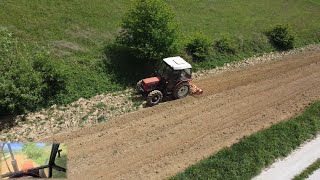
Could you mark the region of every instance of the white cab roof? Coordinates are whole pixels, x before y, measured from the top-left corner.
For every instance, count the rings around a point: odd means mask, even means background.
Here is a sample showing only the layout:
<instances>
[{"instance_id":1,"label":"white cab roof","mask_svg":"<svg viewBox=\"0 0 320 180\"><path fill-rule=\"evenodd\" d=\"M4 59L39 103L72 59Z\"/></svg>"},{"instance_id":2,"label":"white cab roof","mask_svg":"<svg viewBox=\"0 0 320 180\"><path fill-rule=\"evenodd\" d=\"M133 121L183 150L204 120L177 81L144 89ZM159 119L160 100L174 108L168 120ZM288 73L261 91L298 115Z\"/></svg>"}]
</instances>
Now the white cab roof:
<instances>
[{"instance_id":1,"label":"white cab roof","mask_svg":"<svg viewBox=\"0 0 320 180\"><path fill-rule=\"evenodd\" d=\"M176 57L171 57L163 59L165 62L175 70L179 70L192 68L192 66L182 58L178 56Z\"/></svg>"}]
</instances>

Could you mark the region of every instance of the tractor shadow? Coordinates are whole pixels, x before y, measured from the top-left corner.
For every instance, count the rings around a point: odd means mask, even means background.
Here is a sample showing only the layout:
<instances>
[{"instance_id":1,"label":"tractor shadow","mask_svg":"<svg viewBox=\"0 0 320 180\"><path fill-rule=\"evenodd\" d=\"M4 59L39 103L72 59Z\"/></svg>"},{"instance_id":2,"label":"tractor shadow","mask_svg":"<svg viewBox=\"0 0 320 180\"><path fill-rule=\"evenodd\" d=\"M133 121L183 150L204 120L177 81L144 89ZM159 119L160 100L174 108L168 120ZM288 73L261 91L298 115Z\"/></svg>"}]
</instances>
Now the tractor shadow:
<instances>
[{"instance_id":1,"label":"tractor shadow","mask_svg":"<svg viewBox=\"0 0 320 180\"><path fill-rule=\"evenodd\" d=\"M1 115L0 118L0 132L7 129L11 129L13 127L17 125L17 121L16 123L15 118L17 116L13 115Z\"/></svg>"},{"instance_id":2,"label":"tractor shadow","mask_svg":"<svg viewBox=\"0 0 320 180\"><path fill-rule=\"evenodd\" d=\"M153 73L156 66L152 62L136 59L132 54L127 48L115 43L113 44L109 44L105 46L104 51L103 65L105 71L112 75L110 77L112 81L124 87L129 86L134 86L139 80L149 76Z\"/></svg>"},{"instance_id":3,"label":"tractor shadow","mask_svg":"<svg viewBox=\"0 0 320 180\"><path fill-rule=\"evenodd\" d=\"M134 93L132 92L130 96L132 97L130 98L133 102L135 107L136 106L141 106L141 104L143 108L148 108L153 107L155 106L148 106L146 103L146 99L147 97L142 95L138 93ZM168 102L175 100L172 96L165 96L167 97L163 97L162 101L158 104L160 104Z\"/></svg>"}]
</instances>

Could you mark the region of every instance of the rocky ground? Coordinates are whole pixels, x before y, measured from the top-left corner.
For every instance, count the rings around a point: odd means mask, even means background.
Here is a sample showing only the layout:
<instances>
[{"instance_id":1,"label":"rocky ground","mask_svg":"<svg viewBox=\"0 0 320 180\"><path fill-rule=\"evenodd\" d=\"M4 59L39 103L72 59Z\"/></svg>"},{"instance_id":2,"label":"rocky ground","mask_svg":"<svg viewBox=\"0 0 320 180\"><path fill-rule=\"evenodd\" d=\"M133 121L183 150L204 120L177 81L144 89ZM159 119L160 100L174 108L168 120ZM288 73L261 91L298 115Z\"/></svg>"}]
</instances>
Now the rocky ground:
<instances>
[{"instance_id":1,"label":"rocky ground","mask_svg":"<svg viewBox=\"0 0 320 180\"><path fill-rule=\"evenodd\" d=\"M60 132L71 130L76 128L105 122L112 118L138 109L143 107L143 102L140 97L135 94L132 88L125 91L98 95L89 99L80 98L79 100L68 105L60 106L54 105L48 109L44 109L38 112L31 113L15 117L14 120L16 124L14 127L7 129L1 131L0 140L3 141L32 140L40 135L45 135L43 136L54 134Z\"/></svg>"},{"instance_id":2,"label":"rocky ground","mask_svg":"<svg viewBox=\"0 0 320 180\"><path fill-rule=\"evenodd\" d=\"M44 109L38 112L30 113L25 115L14 117L15 126L10 128L1 128L0 135L0 141L22 141L35 139L39 136L46 136L77 129L78 128L86 126L90 126L94 124L107 122L109 119L117 117L129 112L135 111L144 107L143 99L137 95L135 93L133 89L128 89L125 91L98 95L89 99L80 98L79 100L68 105L60 106L55 105L48 109ZM320 45L310 45L305 47L285 52L277 52L267 53L257 57L256 56L236 62L226 64L222 67L218 67L212 70L200 71L193 75L195 80L223 73L227 71L231 71L274 60L280 60L285 56L296 54L305 51L313 51L320 48Z\"/></svg>"}]
</instances>

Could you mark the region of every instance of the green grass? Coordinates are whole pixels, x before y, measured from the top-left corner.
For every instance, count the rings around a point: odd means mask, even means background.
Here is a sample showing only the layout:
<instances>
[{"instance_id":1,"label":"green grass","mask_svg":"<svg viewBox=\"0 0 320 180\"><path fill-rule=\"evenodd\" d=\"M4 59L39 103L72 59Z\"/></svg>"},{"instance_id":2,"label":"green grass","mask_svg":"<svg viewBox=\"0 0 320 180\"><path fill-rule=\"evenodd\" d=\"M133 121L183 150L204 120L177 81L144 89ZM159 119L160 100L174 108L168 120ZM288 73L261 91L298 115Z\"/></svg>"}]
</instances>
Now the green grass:
<instances>
[{"instance_id":1,"label":"green grass","mask_svg":"<svg viewBox=\"0 0 320 180\"><path fill-rule=\"evenodd\" d=\"M67 83L67 93L60 95L55 102L63 104L69 103L81 97L87 98L103 92L110 92L123 89L128 85L135 83L132 79L128 82L115 81L119 78L114 72L106 70L101 62L105 45L113 40L117 34L123 15L129 8L132 1L120 0L94 0L90 1L82 0L71 0L67 1L59 0L54 1L44 0L40 1L34 0L7 0L0 3L0 25L6 27L24 42L32 46L44 46L49 48L57 62L62 63L61 67L68 78ZM212 68L225 63L264 52L269 52L273 50L262 33L270 27L279 23L289 23L293 28L297 36L297 47L307 44L320 42L320 22L316 17L320 17L320 0L302 0L298 1L276 0L236 0L196 1L166 0L174 10L177 20L180 24L182 33L186 38L195 32L201 31L208 35L212 40L218 39L223 35L227 34L235 39L238 44L239 52L233 56L214 56L208 61L194 65L195 70ZM117 69L121 74L126 70Z\"/></svg>"},{"instance_id":2,"label":"green grass","mask_svg":"<svg viewBox=\"0 0 320 180\"><path fill-rule=\"evenodd\" d=\"M55 162L55 164L59 166L67 169L68 172L67 165L67 158L68 150L66 144L60 144L59 149L61 149L62 150L60 156L61 154L60 159L57 155ZM67 173L65 173L61 171L53 170L52 178L67 178Z\"/></svg>"},{"instance_id":3,"label":"green grass","mask_svg":"<svg viewBox=\"0 0 320 180\"><path fill-rule=\"evenodd\" d=\"M45 165L50 162L49 161L51 150L52 147L51 144L46 144L46 146L42 147L33 147L33 148L28 150L28 152L22 150L20 153L21 154L25 155L31 160L37 163L40 166ZM34 144L33 142L32 144ZM32 157L29 157L30 156Z\"/></svg>"},{"instance_id":4,"label":"green grass","mask_svg":"<svg viewBox=\"0 0 320 180\"><path fill-rule=\"evenodd\" d=\"M253 134L248 137L246 137L230 147L225 148L213 155L188 168L183 172L171 178L174 179L250 179L259 174L263 168L267 167L273 163L276 159L287 156L291 152L307 140L314 138L320 131L320 101L318 101L305 110L303 114L299 116L272 126L272 127Z\"/></svg>"},{"instance_id":5,"label":"green grass","mask_svg":"<svg viewBox=\"0 0 320 180\"><path fill-rule=\"evenodd\" d=\"M315 172L316 170L320 169L320 159L319 159L313 163L309 166L302 172L298 175L293 178L293 180L302 180L307 178Z\"/></svg>"}]
</instances>

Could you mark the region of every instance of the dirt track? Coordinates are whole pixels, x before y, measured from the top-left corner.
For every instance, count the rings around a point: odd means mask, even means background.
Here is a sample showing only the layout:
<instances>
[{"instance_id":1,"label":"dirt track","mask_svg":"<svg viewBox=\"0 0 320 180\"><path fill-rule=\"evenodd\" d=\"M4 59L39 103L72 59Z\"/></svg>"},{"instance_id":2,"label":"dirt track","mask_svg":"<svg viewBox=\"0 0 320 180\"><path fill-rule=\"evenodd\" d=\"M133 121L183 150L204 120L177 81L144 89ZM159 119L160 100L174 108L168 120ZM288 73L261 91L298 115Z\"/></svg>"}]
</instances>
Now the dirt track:
<instances>
[{"instance_id":1,"label":"dirt track","mask_svg":"<svg viewBox=\"0 0 320 180\"><path fill-rule=\"evenodd\" d=\"M281 61L271 62L247 68L237 72L230 72L195 82L200 87L204 90L204 95L192 97L161 104L155 107L128 114L116 119L110 120L108 123L82 129L72 132L57 135L53 140L67 143L69 147L68 164L69 171L68 178L74 179L161 179L169 177L226 146L234 143L244 136L252 133L284 120L300 112L311 102L320 99L320 51L315 51L287 57Z\"/></svg>"}]
</instances>

